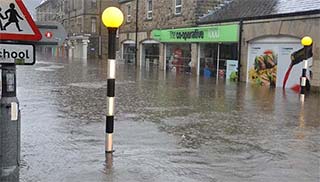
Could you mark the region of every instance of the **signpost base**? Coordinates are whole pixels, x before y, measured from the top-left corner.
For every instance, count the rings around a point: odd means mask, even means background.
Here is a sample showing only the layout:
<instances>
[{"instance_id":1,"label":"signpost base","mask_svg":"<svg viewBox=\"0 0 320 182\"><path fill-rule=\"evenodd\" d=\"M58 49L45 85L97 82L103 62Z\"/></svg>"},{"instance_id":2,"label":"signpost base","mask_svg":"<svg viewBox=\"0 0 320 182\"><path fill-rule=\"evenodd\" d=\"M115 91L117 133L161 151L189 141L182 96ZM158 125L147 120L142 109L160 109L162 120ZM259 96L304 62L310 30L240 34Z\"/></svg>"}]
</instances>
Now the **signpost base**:
<instances>
[{"instance_id":1,"label":"signpost base","mask_svg":"<svg viewBox=\"0 0 320 182\"><path fill-rule=\"evenodd\" d=\"M19 104L18 100L16 96L16 70L14 64L10 64L6 65L2 65L2 92L0 102L0 165L0 182L18 182L19 180L20 152L20 122L20 117Z\"/></svg>"}]
</instances>

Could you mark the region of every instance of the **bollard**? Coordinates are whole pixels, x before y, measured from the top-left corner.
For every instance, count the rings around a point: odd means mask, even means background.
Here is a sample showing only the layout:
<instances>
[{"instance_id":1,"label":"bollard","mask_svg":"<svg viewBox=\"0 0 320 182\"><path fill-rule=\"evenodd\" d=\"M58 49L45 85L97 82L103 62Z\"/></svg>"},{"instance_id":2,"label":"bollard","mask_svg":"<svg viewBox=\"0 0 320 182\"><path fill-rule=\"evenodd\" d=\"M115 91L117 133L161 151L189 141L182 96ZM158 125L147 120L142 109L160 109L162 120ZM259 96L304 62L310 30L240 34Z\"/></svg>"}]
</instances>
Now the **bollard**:
<instances>
[{"instance_id":1,"label":"bollard","mask_svg":"<svg viewBox=\"0 0 320 182\"><path fill-rule=\"evenodd\" d=\"M107 99L108 107L106 119L106 152L113 152L113 142L112 144L113 139L112 134L113 136L114 124L114 116L115 98L114 100L115 94L115 87L116 67L115 52L115 48L114 44L115 44L116 29L112 28L108 28L109 39L108 54L108 62L107 87Z\"/></svg>"},{"instance_id":2,"label":"bollard","mask_svg":"<svg viewBox=\"0 0 320 182\"><path fill-rule=\"evenodd\" d=\"M302 38L301 42L304 47L304 65L302 70L302 74L300 82L300 88L301 86L300 93L300 101L303 102L304 102L305 98L307 82L307 77L308 61L309 58L312 57L312 42L313 42L311 37L307 36L306 36Z\"/></svg>"},{"instance_id":3,"label":"bollard","mask_svg":"<svg viewBox=\"0 0 320 182\"><path fill-rule=\"evenodd\" d=\"M304 60L304 66L302 70L302 76L300 82L300 101L303 102L304 102L305 98L306 90L307 76L306 78L307 69L308 61L306 60Z\"/></svg>"},{"instance_id":4,"label":"bollard","mask_svg":"<svg viewBox=\"0 0 320 182\"><path fill-rule=\"evenodd\" d=\"M113 141L114 121L114 117L115 109L114 111L115 103L115 88L116 66L116 51L115 47L116 41L116 34L117 30L121 25L124 19L123 14L118 8L114 7L110 7L106 9L105 9L102 15L102 20L103 24L107 27L108 31L108 69L107 84L108 82L107 89L107 101L108 105L107 108L106 123L106 127L105 152L108 153L113 153Z\"/></svg>"},{"instance_id":5,"label":"bollard","mask_svg":"<svg viewBox=\"0 0 320 182\"><path fill-rule=\"evenodd\" d=\"M20 151L20 117L19 104L18 100L16 96L16 68L15 64L3 64L1 68L2 72L1 74L2 78L2 91L0 103L0 152L0 181L3 182L18 182L19 180Z\"/></svg>"}]
</instances>

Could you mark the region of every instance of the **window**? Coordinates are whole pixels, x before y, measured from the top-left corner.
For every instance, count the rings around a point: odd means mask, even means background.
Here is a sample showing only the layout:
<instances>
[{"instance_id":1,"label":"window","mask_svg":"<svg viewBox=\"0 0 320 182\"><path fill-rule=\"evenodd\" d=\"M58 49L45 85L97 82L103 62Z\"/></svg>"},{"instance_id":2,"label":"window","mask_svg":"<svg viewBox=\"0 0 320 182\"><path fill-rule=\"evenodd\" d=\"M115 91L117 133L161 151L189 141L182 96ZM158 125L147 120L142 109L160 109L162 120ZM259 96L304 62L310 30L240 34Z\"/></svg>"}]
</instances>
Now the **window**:
<instances>
[{"instance_id":1,"label":"window","mask_svg":"<svg viewBox=\"0 0 320 182\"><path fill-rule=\"evenodd\" d=\"M175 0L175 13L176 15L180 15L182 11L182 0Z\"/></svg>"},{"instance_id":2,"label":"window","mask_svg":"<svg viewBox=\"0 0 320 182\"><path fill-rule=\"evenodd\" d=\"M152 0L147 0L147 19L152 19L152 11L153 9L152 4Z\"/></svg>"},{"instance_id":3,"label":"window","mask_svg":"<svg viewBox=\"0 0 320 182\"><path fill-rule=\"evenodd\" d=\"M131 22L131 4L127 4L127 22Z\"/></svg>"},{"instance_id":4,"label":"window","mask_svg":"<svg viewBox=\"0 0 320 182\"><path fill-rule=\"evenodd\" d=\"M96 32L97 18L96 17L92 17L91 20L91 31L92 33L96 33Z\"/></svg>"},{"instance_id":5,"label":"window","mask_svg":"<svg viewBox=\"0 0 320 182\"><path fill-rule=\"evenodd\" d=\"M97 6L97 0L91 0L91 8L96 8Z\"/></svg>"},{"instance_id":6,"label":"window","mask_svg":"<svg viewBox=\"0 0 320 182\"><path fill-rule=\"evenodd\" d=\"M83 31L82 27L83 29L82 24L82 18L80 17L81 18L77 18L77 25L76 25L78 28L79 32L83 32Z\"/></svg>"}]
</instances>

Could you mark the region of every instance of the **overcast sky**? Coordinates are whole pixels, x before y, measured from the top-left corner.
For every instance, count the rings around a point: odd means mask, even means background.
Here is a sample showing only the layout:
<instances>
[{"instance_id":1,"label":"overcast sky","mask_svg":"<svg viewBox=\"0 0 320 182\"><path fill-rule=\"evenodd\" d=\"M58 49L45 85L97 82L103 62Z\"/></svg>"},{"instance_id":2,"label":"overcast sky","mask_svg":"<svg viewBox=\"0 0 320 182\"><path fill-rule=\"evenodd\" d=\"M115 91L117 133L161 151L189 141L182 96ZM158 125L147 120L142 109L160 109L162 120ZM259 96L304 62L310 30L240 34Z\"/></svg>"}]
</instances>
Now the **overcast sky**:
<instances>
[{"instance_id":1,"label":"overcast sky","mask_svg":"<svg viewBox=\"0 0 320 182\"><path fill-rule=\"evenodd\" d=\"M36 13L35 8L40 5L40 4L42 0L23 0L23 1L30 13L33 17L36 21Z\"/></svg>"}]
</instances>

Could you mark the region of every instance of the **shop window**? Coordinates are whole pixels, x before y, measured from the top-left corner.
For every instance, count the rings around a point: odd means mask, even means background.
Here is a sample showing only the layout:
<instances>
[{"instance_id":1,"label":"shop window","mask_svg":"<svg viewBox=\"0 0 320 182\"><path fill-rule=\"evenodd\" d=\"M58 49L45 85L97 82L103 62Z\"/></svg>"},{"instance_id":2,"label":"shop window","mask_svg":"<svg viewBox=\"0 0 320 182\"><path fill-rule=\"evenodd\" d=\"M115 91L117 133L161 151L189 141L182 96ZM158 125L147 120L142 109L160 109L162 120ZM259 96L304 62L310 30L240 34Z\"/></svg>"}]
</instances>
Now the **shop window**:
<instances>
[{"instance_id":1,"label":"shop window","mask_svg":"<svg viewBox=\"0 0 320 182\"><path fill-rule=\"evenodd\" d=\"M182 12L182 0L175 0L175 13L176 15L180 15Z\"/></svg>"},{"instance_id":2,"label":"shop window","mask_svg":"<svg viewBox=\"0 0 320 182\"><path fill-rule=\"evenodd\" d=\"M200 54L200 73L206 76L211 77L219 77L219 79L225 79L226 75L227 65L227 61L230 60L237 60L238 56L238 48L236 43L227 44L207 43L208 44L203 44L201 45Z\"/></svg>"},{"instance_id":3,"label":"shop window","mask_svg":"<svg viewBox=\"0 0 320 182\"><path fill-rule=\"evenodd\" d=\"M168 70L179 73L188 72L190 72L191 54L191 44L168 44L167 46L166 57L167 55L166 60L167 70Z\"/></svg>"},{"instance_id":4,"label":"shop window","mask_svg":"<svg viewBox=\"0 0 320 182\"><path fill-rule=\"evenodd\" d=\"M153 9L152 4L152 0L147 0L147 18L148 20L152 19L152 11Z\"/></svg>"}]
</instances>

